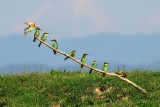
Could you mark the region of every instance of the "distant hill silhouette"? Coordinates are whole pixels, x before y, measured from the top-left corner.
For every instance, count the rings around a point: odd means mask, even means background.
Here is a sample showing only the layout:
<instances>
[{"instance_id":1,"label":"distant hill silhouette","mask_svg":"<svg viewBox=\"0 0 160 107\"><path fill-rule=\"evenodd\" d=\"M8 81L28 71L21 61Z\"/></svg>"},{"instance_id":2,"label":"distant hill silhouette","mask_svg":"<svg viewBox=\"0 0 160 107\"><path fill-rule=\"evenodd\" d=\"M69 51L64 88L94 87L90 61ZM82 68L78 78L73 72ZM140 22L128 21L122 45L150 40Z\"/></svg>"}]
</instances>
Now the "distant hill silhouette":
<instances>
[{"instance_id":1,"label":"distant hill silhouette","mask_svg":"<svg viewBox=\"0 0 160 107\"><path fill-rule=\"evenodd\" d=\"M85 38L67 38L67 34L65 38L58 38L55 36L51 34L48 37L47 41L50 45L51 43L49 40L54 38L58 40L59 45L59 49L67 53L68 53L74 49L77 50L77 54L75 58L80 59L83 53L88 53L89 55L87 61L87 63L91 64L93 60L97 60L100 66L105 62L110 62L110 70L115 70L115 67L117 70L117 65L121 67L124 65L128 68L134 68L136 67L145 68L149 67L158 68L160 67L160 52L159 48L160 44L159 39L160 41L160 34L154 34L146 36L143 35L139 36L140 35L134 36L129 36L105 34L101 33L93 36L89 36ZM69 60L64 61L64 56L59 55L53 55L52 51L43 45L41 46L43 47L38 48L38 43L40 42L33 43L32 40L33 39L32 34L25 38L23 34L13 34L15 35L4 37L0 37L0 72L10 70L11 68L16 70L21 69L23 70L24 66L25 65L30 66L30 69L34 68L34 66L39 66L40 64L44 65L44 68L48 69L53 68L60 69L71 68L76 69L80 66L74 62L73 61L68 59ZM35 68L38 69L40 68Z\"/></svg>"}]
</instances>

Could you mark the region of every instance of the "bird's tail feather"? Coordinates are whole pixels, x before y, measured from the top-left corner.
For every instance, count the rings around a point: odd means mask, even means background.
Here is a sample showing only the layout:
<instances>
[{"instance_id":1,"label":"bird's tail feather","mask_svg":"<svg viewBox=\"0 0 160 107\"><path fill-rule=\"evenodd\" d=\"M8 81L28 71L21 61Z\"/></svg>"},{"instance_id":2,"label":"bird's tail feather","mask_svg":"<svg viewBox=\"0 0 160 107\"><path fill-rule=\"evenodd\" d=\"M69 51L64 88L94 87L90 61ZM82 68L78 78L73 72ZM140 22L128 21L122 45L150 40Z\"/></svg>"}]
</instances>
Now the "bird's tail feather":
<instances>
[{"instance_id":1,"label":"bird's tail feather","mask_svg":"<svg viewBox=\"0 0 160 107\"><path fill-rule=\"evenodd\" d=\"M103 73L103 77L105 77L105 73Z\"/></svg>"},{"instance_id":2,"label":"bird's tail feather","mask_svg":"<svg viewBox=\"0 0 160 107\"><path fill-rule=\"evenodd\" d=\"M91 68L89 74L93 73L92 72L92 69Z\"/></svg>"},{"instance_id":3,"label":"bird's tail feather","mask_svg":"<svg viewBox=\"0 0 160 107\"><path fill-rule=\"evenodd\" d=\"M55 56L56 53L57 52L53 50Z\"/></svg>"},{"instance_id":4,"label":"bird's tail feather","mask_svg":"<svg viewBox=\"0 0 160 107\"><path fill-rule=\"evenodd\" d=\"M64 60L68 59L68 58L67 56Z\"/></svg>"},{"instance_id":5,"label":"bird's tail feather","mask_svg":"<svg viewBox=\"0 0 160 107\"><path fill-rule=\"evenodd\" d=\"M83 68L83 65L81 65L81 68Z\"/></svg>"},{"instance_id":6,"label":"bird's tail feather","mask_svg":"<svg viewBox=\"0 0 160 107\"><path fill-rule=\"evenodd\" d=\"M33 42L36 42L36 38L35 39L34 37Z\"/></svg>"},{"instance_id":7,"label":"bird's tail feather","mask_svg":"<svg viewBox=\"0 0 160 107\"><path fill-rule=\"evenodd\" d=\"M42 42L40 42L38 46L39 48L41 46Z\"/></svg>"}]
</instances>

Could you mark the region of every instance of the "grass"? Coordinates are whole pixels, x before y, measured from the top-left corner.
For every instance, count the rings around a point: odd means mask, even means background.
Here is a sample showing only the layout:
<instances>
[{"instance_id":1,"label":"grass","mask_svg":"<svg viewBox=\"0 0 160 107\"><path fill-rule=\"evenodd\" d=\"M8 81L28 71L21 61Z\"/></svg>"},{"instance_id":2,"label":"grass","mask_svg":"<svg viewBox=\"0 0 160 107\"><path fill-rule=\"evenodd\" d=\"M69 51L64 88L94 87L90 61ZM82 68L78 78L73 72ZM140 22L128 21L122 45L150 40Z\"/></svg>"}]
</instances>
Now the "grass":
<instances>
[{"instance_id":1,"label":"grass","mask_svg":"<svg viewBox=\"0 0 160 107\"><path fill-rule=\"evenodd\" d=\"M74 72L70 72L52 71L50 72L34 72L30 73L8 74L0 74L0 106L3 105L14 107L61 107L80 107L78 106L87 107L107 107L105 106L112 107L122 107L126 106L131 107L152 107L150 106L156 107L160 106L160 72L145 71L135 70L127 72L128 78L129 79L148 91L148 93L146 96L127 83L118 79L114 77L107 76L103 79L101 74L97 73L93 73L89 75L88 73Z\"/></svg>"}]
</instances>

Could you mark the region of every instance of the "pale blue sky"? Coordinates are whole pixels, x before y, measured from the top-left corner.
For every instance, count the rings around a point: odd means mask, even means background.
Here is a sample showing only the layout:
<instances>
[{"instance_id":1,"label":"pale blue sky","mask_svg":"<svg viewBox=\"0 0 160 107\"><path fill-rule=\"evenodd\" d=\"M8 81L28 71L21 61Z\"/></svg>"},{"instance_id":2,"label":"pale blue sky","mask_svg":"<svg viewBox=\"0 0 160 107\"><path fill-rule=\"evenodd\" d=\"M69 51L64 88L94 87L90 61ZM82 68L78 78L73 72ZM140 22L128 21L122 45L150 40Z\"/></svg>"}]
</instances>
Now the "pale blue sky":
<instances>
[{"instance_id":1,"label":"pale blue sky","mask_svg":"<svg viewBox=\"0 0 160 107\"><path fill-rule=\"evenodd\" d=\"M130 35L143 34L150 34L160 32L160 4L160 0L59 0L30 0L25 1L21 0L16 0L12 1L4 0L6 1L1 1L0 6L0 14L1 12L0 23L1 27L0 36L6 36L10 34L21 33L25 26L23 22L29 20L37 22L38 25L46 31L51 32L49 33L55 34L59 37L82 37L92 35L96 33L101 33L101 32L117 34L122 34L130 36Z\"/></svg>"},{"instance_id":2,"label":"pale blue sky","mask_svg":"<svg viewBox=\"0 0 160 107\"><path fill-rule=\"evenodd\" d=\"M43 29L42 33L45 32L50 32L49 39L54 38L60 40L60 48L67 52L71 51L72 49L76 49L80 52L77 56L79 60L81 56L84 52L89 52L90 56L89 63L96 59L100 62L108 61L113 63L138 64L151 64L160 61L160 55L159 47L160 43L158 41L160 33L160 0L44 0L29 0L25 1L21 0L16 0L12 1L6 0L0 2L0 41L1 39L0 48L1 52L0 55L0 59L4 59L0 61L0 68L4 66L15 64L19 65L22 64L37 63L39 64L44 63L50 66L61 66L62 60L61 56L53 56L49 53L50 51L46 49L44 53L44 47L40 48L36 48L38 43L32 44L32 34L29 34L27 38L23 36L23 29L27 26L23 23L26 21L35 21L39 27ZM52 56L57 60L57 63L53 64L51 60ZM71 61L63 62L63 65L72 64ZM48 57L40 59L36 55L42 56L44 55ZM87 42L83 43L83 39L89 40ZM80 43L78 44L72 44L72 39L74 43ZM66 48L67 45L71 46ZM21 48L24 46L26 49ZM19 39L16 39L18 35ZM14 55L11 55L13 51ZM32 53L34 56L33 58Z\"/></svg>"}]
</instances>

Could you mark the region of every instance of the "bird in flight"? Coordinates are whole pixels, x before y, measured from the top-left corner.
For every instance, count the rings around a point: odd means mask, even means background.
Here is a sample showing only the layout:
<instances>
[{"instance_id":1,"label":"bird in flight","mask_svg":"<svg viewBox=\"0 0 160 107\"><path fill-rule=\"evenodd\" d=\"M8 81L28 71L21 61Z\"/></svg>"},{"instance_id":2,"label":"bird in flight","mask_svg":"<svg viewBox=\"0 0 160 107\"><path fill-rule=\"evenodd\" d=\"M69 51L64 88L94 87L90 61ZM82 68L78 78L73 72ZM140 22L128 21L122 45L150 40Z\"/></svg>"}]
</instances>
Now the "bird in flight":
<instances>
[{"instance_id":1,"label":"bird in flight","mask_svg":"<svg viewBox=\"0 0 160 107\"><path fill-rule=\"evenodd\" d=\"M24 34L27 35L29 33L27 32L35 31L37 31L35 30L39 27L36 27L36 23L34 22L25 22L26 25L28 25L28 27L24 29Z\"/></svg>"}]
</instances>

